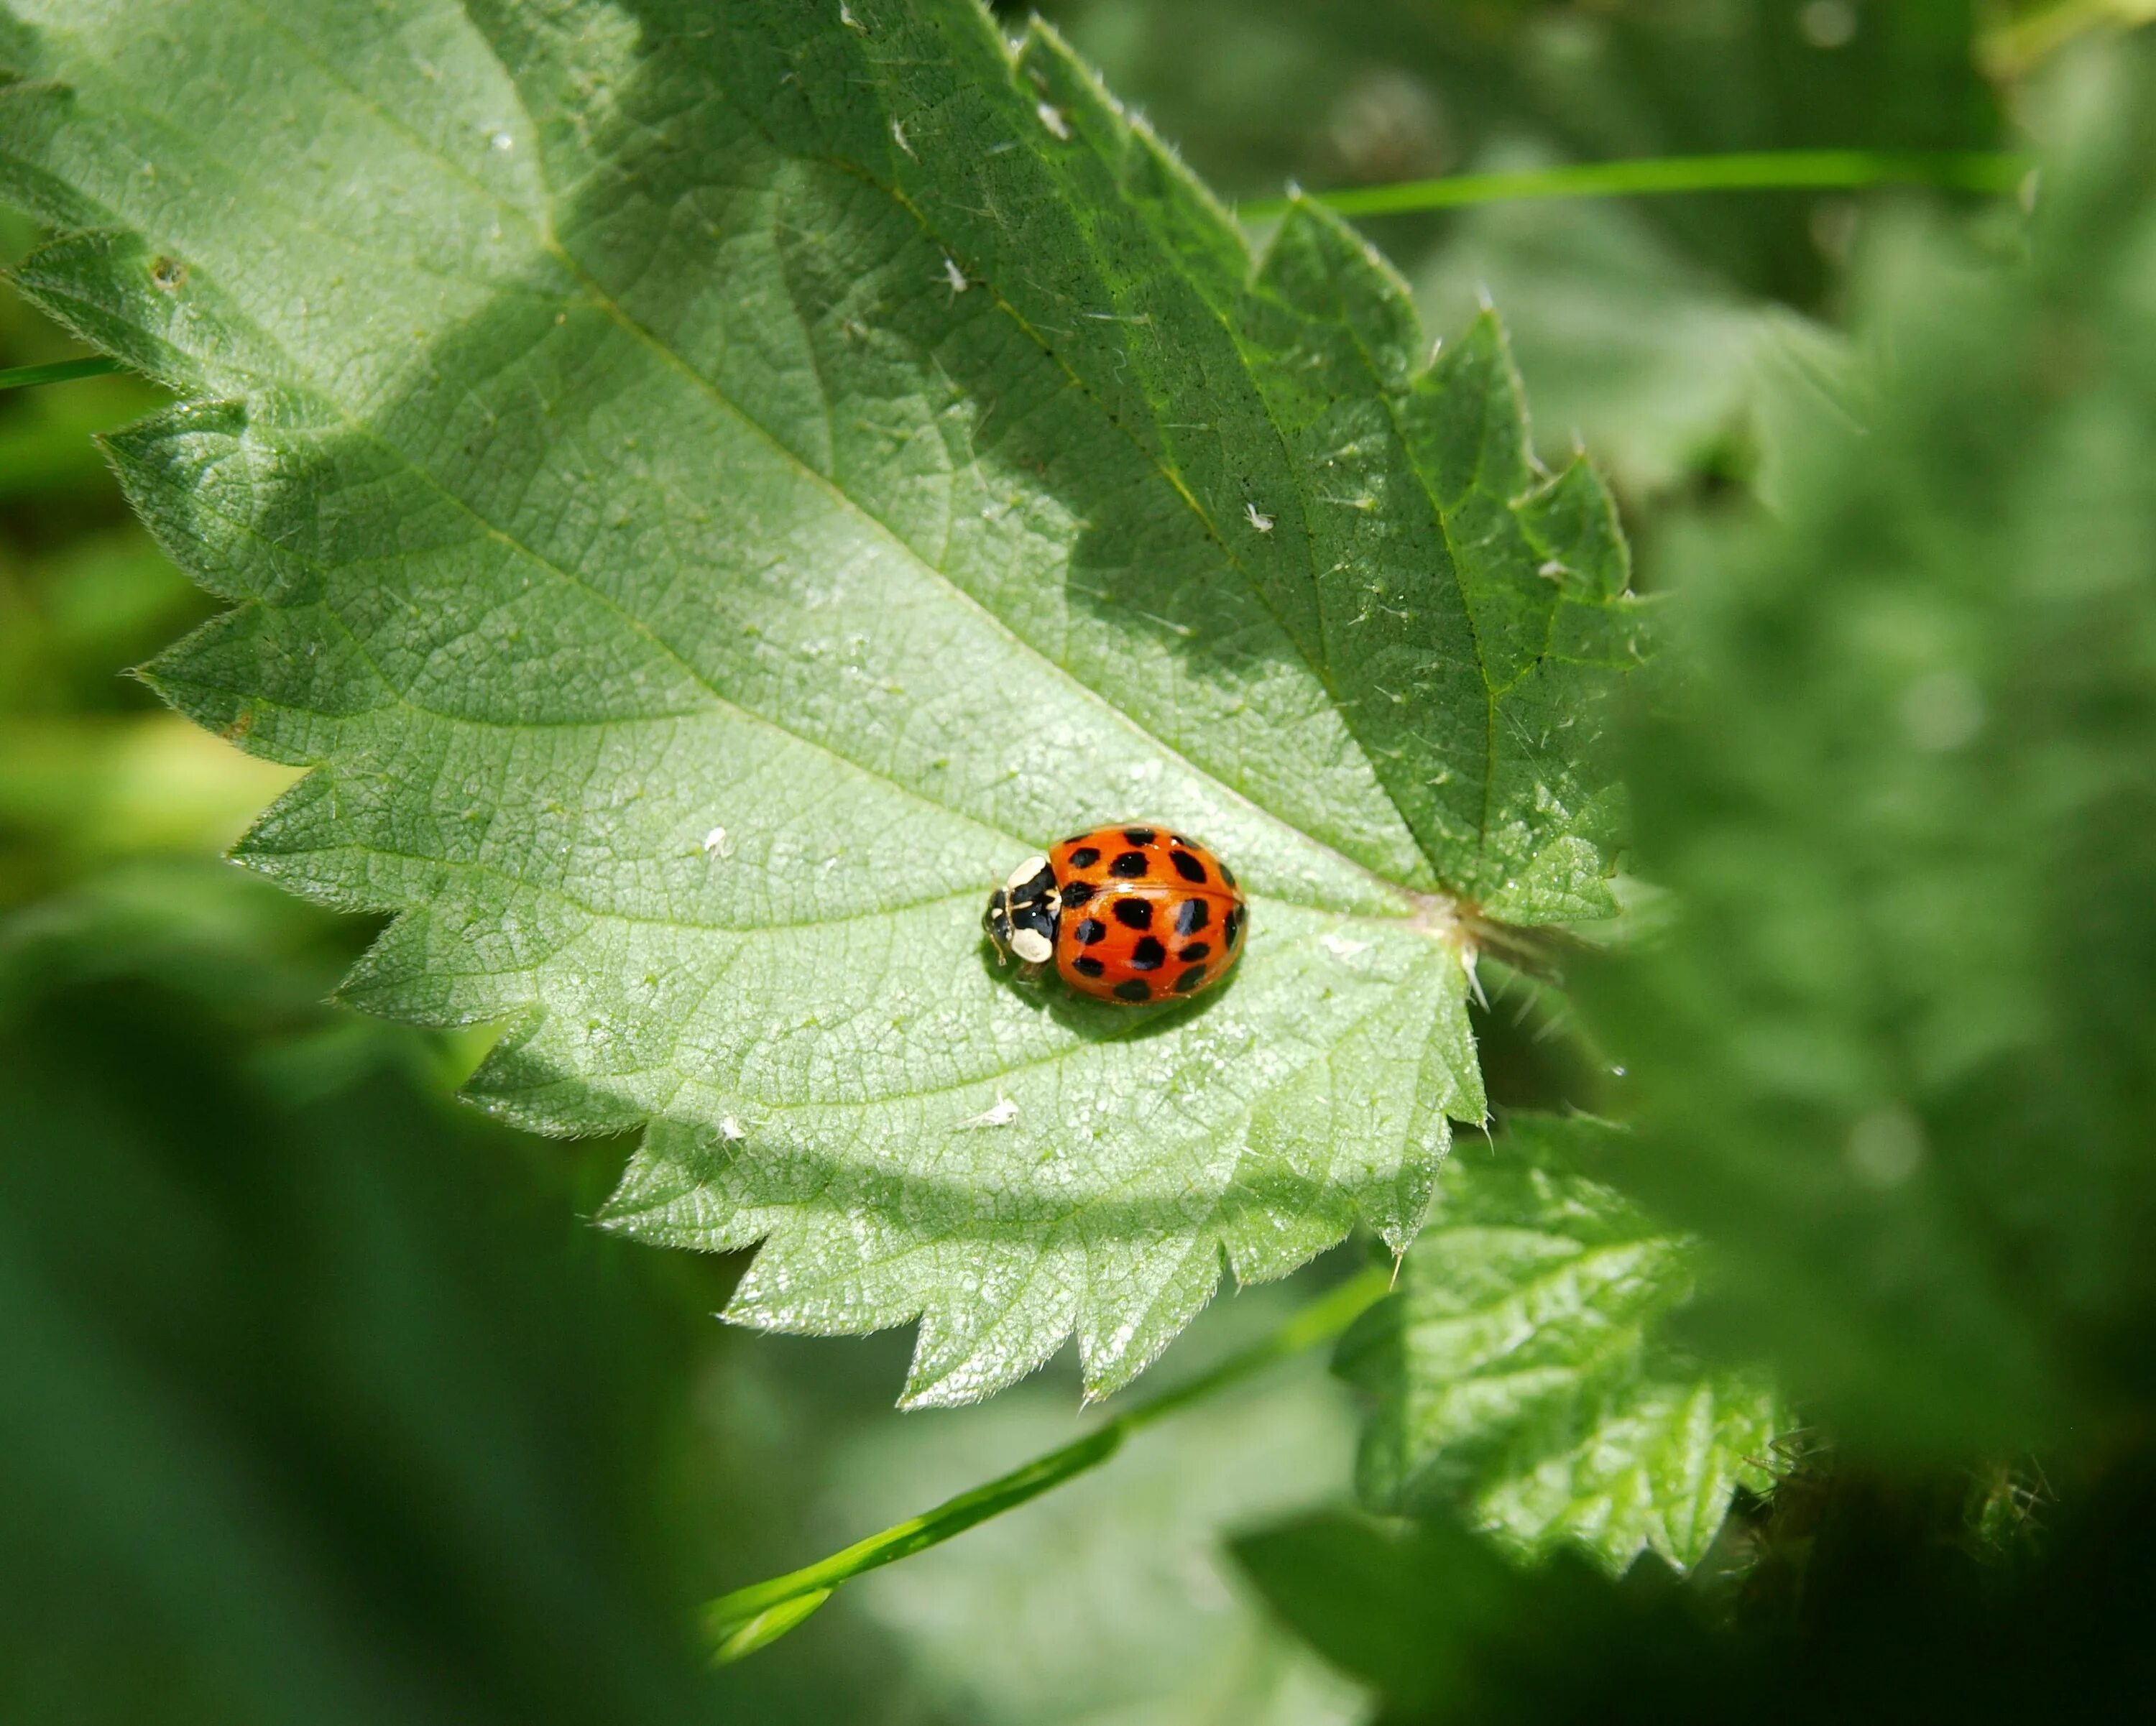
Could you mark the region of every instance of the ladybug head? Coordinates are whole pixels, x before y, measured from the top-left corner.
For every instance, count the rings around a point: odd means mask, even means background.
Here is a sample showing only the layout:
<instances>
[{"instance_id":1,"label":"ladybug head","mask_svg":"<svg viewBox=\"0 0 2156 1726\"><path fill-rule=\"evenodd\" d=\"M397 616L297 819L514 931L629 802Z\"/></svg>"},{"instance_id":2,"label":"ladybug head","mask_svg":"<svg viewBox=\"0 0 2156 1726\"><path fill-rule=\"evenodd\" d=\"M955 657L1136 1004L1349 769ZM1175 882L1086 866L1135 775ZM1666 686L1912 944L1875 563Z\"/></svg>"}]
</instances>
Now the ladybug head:
<instances>
[{"instance_id":1,"label":"ladybug head","mask_svg":"<svg viewBox=\"0 0 2156 1726\"><path fill-rule=\"evenodd\" d=\"M1029 967L1047 962L1053 954L1060 910L1053 872L1045 854L1027 858L991 896L983 919L983 928L997 950L999 963L1006 956L1014 956Z\"/></svg>"}]
</instances>

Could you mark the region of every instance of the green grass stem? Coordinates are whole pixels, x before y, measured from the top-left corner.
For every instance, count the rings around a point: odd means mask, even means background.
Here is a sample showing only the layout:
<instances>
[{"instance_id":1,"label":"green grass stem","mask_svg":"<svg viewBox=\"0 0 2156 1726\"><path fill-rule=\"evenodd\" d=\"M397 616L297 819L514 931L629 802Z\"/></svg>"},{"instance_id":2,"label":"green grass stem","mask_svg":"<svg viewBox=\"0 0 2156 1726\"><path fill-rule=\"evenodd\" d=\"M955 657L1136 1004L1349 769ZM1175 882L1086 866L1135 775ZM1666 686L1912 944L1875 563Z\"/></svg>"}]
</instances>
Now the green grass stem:
<instances>
[{"instance_id":1,"label":"green grass stem","mask_svg":"<svg viewBox=\"0 0 2156 1726\"><path fill-rule=\"evenodd\" d=\"M856 1575L922 1551L1041 1494L1111 1458L1130 1434L1288 1358L1337 1337L1389 1288L1389 1273L1374 1267L1334 1288L1296 1314L1261 1341L1187 1382L1142 1401L1073 1442L803 1568L728 1593L706 1606L703 1620L719 1663L729 1663L773 1642L816 1611L839 1584Z\"/></svg>"},{"instance_id":2,"label":"green grass stem","mask_svg":"<svg viewBox=\"0 0 2156 1726\"><path fill-rule=\"evenodd\" d=\"M73 381L111 374L124 369L119 361L105 356L90 356L85 358L0 370L0 391Z\"/></svg>"},{"instance_id":3,"label":"green grass stem","mask_svg":"<svg viewBox=\"0 0 2156 1726\"><path fill-rule=\"evenodd\" d=\"M1820 150L1653 158L1566 165L1512 172L1469 174L1301 195L1344 216L1362 217L1418 213L1507 201L1774 190L1858 189L1900 183L1997 195L2015 190L2029 171L2029 161L2016 155L1995 152L1898 152L1857 150ZM1291 197L1245 202L1238 213L1246 221L1265 220L1286 213Z\"/></svg>"}]
</instances>

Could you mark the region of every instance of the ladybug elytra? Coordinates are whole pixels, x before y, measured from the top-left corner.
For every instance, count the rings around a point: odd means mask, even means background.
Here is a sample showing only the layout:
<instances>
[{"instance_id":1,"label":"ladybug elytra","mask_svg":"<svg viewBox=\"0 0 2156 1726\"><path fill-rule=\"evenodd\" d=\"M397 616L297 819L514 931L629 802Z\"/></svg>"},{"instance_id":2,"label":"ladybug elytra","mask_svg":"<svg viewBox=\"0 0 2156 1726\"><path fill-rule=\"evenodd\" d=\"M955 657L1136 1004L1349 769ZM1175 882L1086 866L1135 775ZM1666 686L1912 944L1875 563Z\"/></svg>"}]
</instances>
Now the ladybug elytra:
<instances>
[{"instance_id":1,"label":"ladybug elytra","mask_svg":"<svg viewBox=\"0 0 2156 1726\"><path fill-rule=\"evenodd\" d=\"M1157 825L1107 826L1070 837L1022 863L990 896L982 924L1002 959L1015 955L1029 976L1052 959L1059 975L1077 992L1096 999L1133 1005L1194 995L1219 981L1240 958L1248 909L1231 870L1204 846Z\"/></svg>"}]
</instances>

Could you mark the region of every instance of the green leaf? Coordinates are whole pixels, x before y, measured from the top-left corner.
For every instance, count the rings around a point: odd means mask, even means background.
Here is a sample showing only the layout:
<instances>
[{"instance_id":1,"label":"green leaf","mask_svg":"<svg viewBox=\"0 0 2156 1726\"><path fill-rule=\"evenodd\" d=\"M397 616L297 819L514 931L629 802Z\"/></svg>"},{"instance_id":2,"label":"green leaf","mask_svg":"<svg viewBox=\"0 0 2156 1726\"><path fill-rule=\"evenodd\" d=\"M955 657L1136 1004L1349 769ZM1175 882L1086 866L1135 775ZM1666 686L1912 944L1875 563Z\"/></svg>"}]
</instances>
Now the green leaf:
<instances>
[{"instance_id":1,"label":"green leaf","mask_svg":"<svg viewBox=\"0 0 2156 1726\"><path fill-rule=\"evenodd\" d=\"M1616 1571L1648 1549L1681 1568L1697 1562L1717 1533L1737 1485L1766 1489L1770 1444L1788 1421L1757 1374L1706 1369L1661 1339L1666 1318L1692 1293L1692 1247L1578 1169L1622 1131L1589 1119L1514 1115L1493 1147L1457 1150L1441 1179L1435 1217L1403 1261L1399 1295L1373 1309L1342 1344L1337 1369L1376 1399L1358 1460L1358 1489L1373 1509L1396 1513L1452 1508L1512 1549L1530 1553L1576 1542Z\"/></svg>"},{"instance_id":2,"label":"green leaf","mask_svg":"<svg viewBox=\"0 0 2156 1726\"><path fill-rule=\"evenodd\" d=\"M1622 540L1591 472L1538 473L1501 334L1488 317L1430 367L1399 282L1337 221L1302 207L1257 262L1228 216L1039 28L1014 49L969 0L830 5L588 0L557 6L9 0L0 54L23 77L0 94L0 186L65 233L19 272L46 310L189 399L110 446L130 493L170 550L234 607L151 668L176 705L258 751L313 769L246 841L245 860L310 896L398 914L346 992L360 1006L434 1023L510 1022L472 1093L510 1119L558 1134L649 1127L609 1218L644 1237L716 1249L766 1242L731 1314L770 1329L853 1332L921 1319L911 1401L968 1401L1031 1369L1075 1331L1096 1395L1139 1371L1211 1293L1224 1257L1244 1279L1279 1276L1365 1218L1399 1245L1418 1227L1451 1119L1481 1119L1455 895L1514 923L1601 913L1612 795L1593 757L1603 696L1638 655ZM1212 842L1252 889L1251 955L1230 989L1142 1017L1012 986L975 929L986 888L1041 843L1098 819L1164 820Z\"/></svg>"},{"instance_id":3,"label":"green leaf","mask_svg":"<svg viewBox=\"0 0 2156 1726\"><path fill-rule=\"evenodd\" d=\"M1775 1359L1791 1391L1869 1447L1968 1456L2049 1441L2095 1443L2115 1418L2139 1427L2156 1393L2148 1339L2156 1324L2156 1179L2148 1151L2156 1053L2156 53L2144 36L2133 51L2078 64L2035 106L2050 152L2025 238L1906 223L1881 233L1858 278L1856 350L1837 400L1810 389L1784 404L1777 512L1700 535L1679 560L1686 677L1635 749L1643 872L1675 889L1670 939L1593 988L1594 1018L1625 1069L1640 1135L1623 1178L1711 1248L1707 1319L1730 1350Z\"/></svg>"}]
</instances>

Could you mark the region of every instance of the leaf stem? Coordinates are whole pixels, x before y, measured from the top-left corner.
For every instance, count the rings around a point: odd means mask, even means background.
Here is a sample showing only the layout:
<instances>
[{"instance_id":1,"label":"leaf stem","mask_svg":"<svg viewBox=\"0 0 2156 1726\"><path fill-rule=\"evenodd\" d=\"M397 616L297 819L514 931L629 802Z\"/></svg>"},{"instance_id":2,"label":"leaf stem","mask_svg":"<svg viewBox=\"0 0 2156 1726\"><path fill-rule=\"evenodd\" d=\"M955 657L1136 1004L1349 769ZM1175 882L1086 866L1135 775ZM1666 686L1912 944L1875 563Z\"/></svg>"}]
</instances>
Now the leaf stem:
<instances>
[{"instance_id":1,"label":"leaf stem","mask_svg":"<svg viewBox=\"0 0 2156 1726\"><path fill-rule=\"evenodd\" d=\"M1927 185L1985 193L2008 193L2017 187L2030 165L2020 156L1999 152L1904 152L1860 150L1818 150L1650 158L1564 165L1522 172L1458 175L1385 185L1300 195L1345 216L1373 216L1420 212L1507 201L1784 189L1859 188L1887 184ZM1286 213L1293 198L1245 202L1237 212L1246 221L1266 220Z\"/></svg>"},{"instance_id":2,"label":"leaf stem","mask_svg":"<svg viewBox=\"0 0 2156 1726\"><path fill-rule=\"evenodd\" d=\"M97 356L67 361L0 370L0 391L73 381L115 373L124 369L120 361L105 356Z\"/></svg>"},{"instance_id":3,"label":"leaf stem","mask_svg":"<svg viewBox=\"0 0 2156 1726\"><path fill-rule=\"evenodd\" d=\"M1077 1440L801 1569L728 1593L706 1605L702 1616L718 1663L730 1663L767 1645L812 1615L842 1581L936 1545L1109 1460L1130 1434L1280 1362L1338 1336L1390 1287L1388 1270L1374 1267L1339 1285L1296 1313L1264 1339L1188 1381L1139 1402Z\"/></svg>"}]
</instances>

